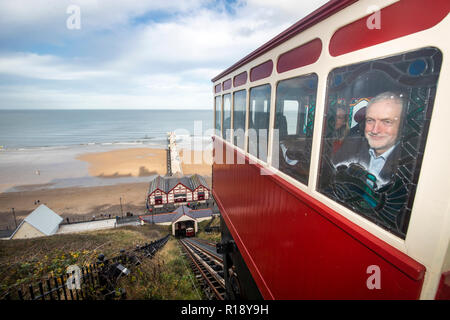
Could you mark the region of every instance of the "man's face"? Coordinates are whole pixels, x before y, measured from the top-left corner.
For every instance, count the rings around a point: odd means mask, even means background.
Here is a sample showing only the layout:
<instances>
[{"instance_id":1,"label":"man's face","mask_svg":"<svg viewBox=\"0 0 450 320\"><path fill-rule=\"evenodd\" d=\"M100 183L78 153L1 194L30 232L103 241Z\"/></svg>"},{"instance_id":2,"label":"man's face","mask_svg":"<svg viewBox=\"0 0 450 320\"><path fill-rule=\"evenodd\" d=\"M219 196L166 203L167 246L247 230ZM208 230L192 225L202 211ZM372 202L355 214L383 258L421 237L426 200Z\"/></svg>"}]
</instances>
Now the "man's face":
<instances>
[{"instance_id":1,"label":"man's face","mask_svg":"<svg viewBox=\"0 0 450 320\"><path fill-rule=\"evenodd\" d=\"M365 136L371 148L373 148L376 154L380 155L386 151L395 144L397 139L401 117L402 107L403 106L396 101L388 99L384 100L381 100L369 106L369 107L366 113Z\"/></svg>"}]
</instances>

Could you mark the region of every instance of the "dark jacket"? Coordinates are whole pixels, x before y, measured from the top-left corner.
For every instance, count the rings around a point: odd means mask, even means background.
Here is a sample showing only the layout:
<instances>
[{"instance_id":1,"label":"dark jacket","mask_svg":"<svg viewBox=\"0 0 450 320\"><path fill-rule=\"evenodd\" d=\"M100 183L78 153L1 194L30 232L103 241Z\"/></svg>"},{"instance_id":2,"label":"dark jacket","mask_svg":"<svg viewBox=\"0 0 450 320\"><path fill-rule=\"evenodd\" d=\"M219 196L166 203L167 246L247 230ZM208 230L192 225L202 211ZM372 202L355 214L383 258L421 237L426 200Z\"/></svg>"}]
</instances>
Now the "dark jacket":
<instances>
[{"instance_id":1,"label":"dark jacket","mask_svg":"<svg viewBox=\"0 0 450 320\"><path fill-rule=\"evenodd\" d=\"M344 140L342 145L335 154L324 155L318 188L324 191L328 189L330 184L334 184L338 168L349 168L351 164L356 164L360 169L357 175L364 174L360 171L368 171L370 160L369 150L370 148L366 138L362 136L347 136ZM400 145L397 145L386 160L385 164L380 172L378 176L382 181L377 182L378 187L392 180L397 169L401 150ZM367 181L366 177L358 177L362 181ZM352 168L349 173L354 172Z\"/></svg>"},{"instance_id":2,"label":"dark jacket","mask_svg":"<svg viewBox=\"0 0 450 320\"><path fill-rule=\"evenodd\" d=\"M357 163L367 170L369 166L370 160L369 150L370 148L366 138L361 136L348 136L344 141L340 149L331 157L331 161L335 169L341 165L349 166L352 163ZM388 157L379 175L381 179L387 182L391 180L397 168L401 149L398 144Z\"/></svg>"}]
</instances>

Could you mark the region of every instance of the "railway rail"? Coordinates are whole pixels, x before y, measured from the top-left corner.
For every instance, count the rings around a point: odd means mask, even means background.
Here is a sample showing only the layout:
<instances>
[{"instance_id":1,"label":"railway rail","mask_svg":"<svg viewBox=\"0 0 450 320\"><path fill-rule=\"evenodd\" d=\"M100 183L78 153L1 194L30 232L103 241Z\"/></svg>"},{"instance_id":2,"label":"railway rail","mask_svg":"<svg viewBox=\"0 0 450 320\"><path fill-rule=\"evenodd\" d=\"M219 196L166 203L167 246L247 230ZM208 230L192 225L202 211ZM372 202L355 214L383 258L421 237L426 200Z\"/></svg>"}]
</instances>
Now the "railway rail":
<instances>
[{"instance_id":1,"label":"railway rail","mask_svg":"<svg viewBox=\"0 0 450 320\"><path fill-rule=\"evenodd\" d=\"M209 256L216 261L223 265L223 261L221 256L217 254L216 248L215 244L199 238L187 238L184 240L199 250L202 250L205 254Z\"/></svg>"},{"instance_id":2,"label":"railway rail","mask_svg":"<svg viewBox=\"0 0 450 320\"><path fill-rule=\"evenodd\" d=\"M182 239L178 241L189 259L190 265L197 278L202 280L204 284L204 289L208 299L224 300L225 296L225 284L223 270L223 262L221 258L203 247L191 239Z\"/></svg>"}]
</instances>

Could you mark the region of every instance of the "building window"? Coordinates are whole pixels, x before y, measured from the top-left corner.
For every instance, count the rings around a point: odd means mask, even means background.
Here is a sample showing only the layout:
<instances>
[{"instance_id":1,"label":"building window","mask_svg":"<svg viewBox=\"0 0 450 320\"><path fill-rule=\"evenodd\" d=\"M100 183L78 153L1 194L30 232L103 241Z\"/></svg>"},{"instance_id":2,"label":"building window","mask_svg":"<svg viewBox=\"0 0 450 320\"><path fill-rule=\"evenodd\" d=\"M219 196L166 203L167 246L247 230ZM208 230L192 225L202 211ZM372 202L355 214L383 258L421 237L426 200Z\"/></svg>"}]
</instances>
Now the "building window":
<instances>
[{"instance_id":1,"label":"building window","mask_svg":"<svg viewBox=\"0 0 450 320\"><path fill-rule=\"evenodd\" d=\"M327 94L327 103L325 111L318 190L322 193L394 234L404 239L406 235L418 180L442 61L442 54L437 48L426 48L416 51L335 69L328 75Z\"/></svg>"},{"instance_id":2,"label":"building window","mask_svg":"<svg viewBox=\"0 0 450 320\"><path fill-rule=\"evenodd\" d=\"M249 149L249 153L264 161L267 161L268 130L269 126L270 105L271 86L268 84L256 87L250 89L250 102L248 139Z\"/></svg>"},{"instance_id":3,"label":"building window","mask_svg":"<svg viewBox=\"0 0 450 320\"><path fill-rule=\"evenodd\" d=\"M307 185L309 176L311 152L316 104L316 98L318 78L316 74L312 74L281 81L277 84L277 93L274 132L273 154L272 165L275 166L278 159L278 166L279 170Z\"/></svg>"},{"instance_id":4,"label":"building window","mask_svg":"<svg viewBox=\"0 0 450 320\"><path fill-rule=\"evenodd\" d=\"M182 194L176 194L174 197L174 202L185 202L187 201L187 197L186 193Z\"/></svg>"}]
</instances>

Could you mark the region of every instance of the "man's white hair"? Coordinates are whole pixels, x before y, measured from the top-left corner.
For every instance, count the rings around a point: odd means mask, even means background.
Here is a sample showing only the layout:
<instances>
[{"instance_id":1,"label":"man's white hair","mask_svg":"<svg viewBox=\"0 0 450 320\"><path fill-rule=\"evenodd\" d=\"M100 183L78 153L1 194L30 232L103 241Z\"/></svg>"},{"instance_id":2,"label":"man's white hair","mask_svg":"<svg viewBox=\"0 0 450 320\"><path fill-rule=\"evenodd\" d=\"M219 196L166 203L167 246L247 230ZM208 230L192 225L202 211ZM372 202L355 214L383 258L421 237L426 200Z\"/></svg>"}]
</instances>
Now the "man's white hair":
<instances>
[{"instance_id":1,"label":"man's white hair","mask_svg":"<svg viewBox=\"0 0 450 320\"><path fill-rule=\"evenodd\" d=\"M380 101L388 100L392 100L403 107L403 94L399 94L392 92L387 91L379 94L370 100L370 101L367 106L368 109L371 105L372 105Z\"/></svg>"}]
</instances>

